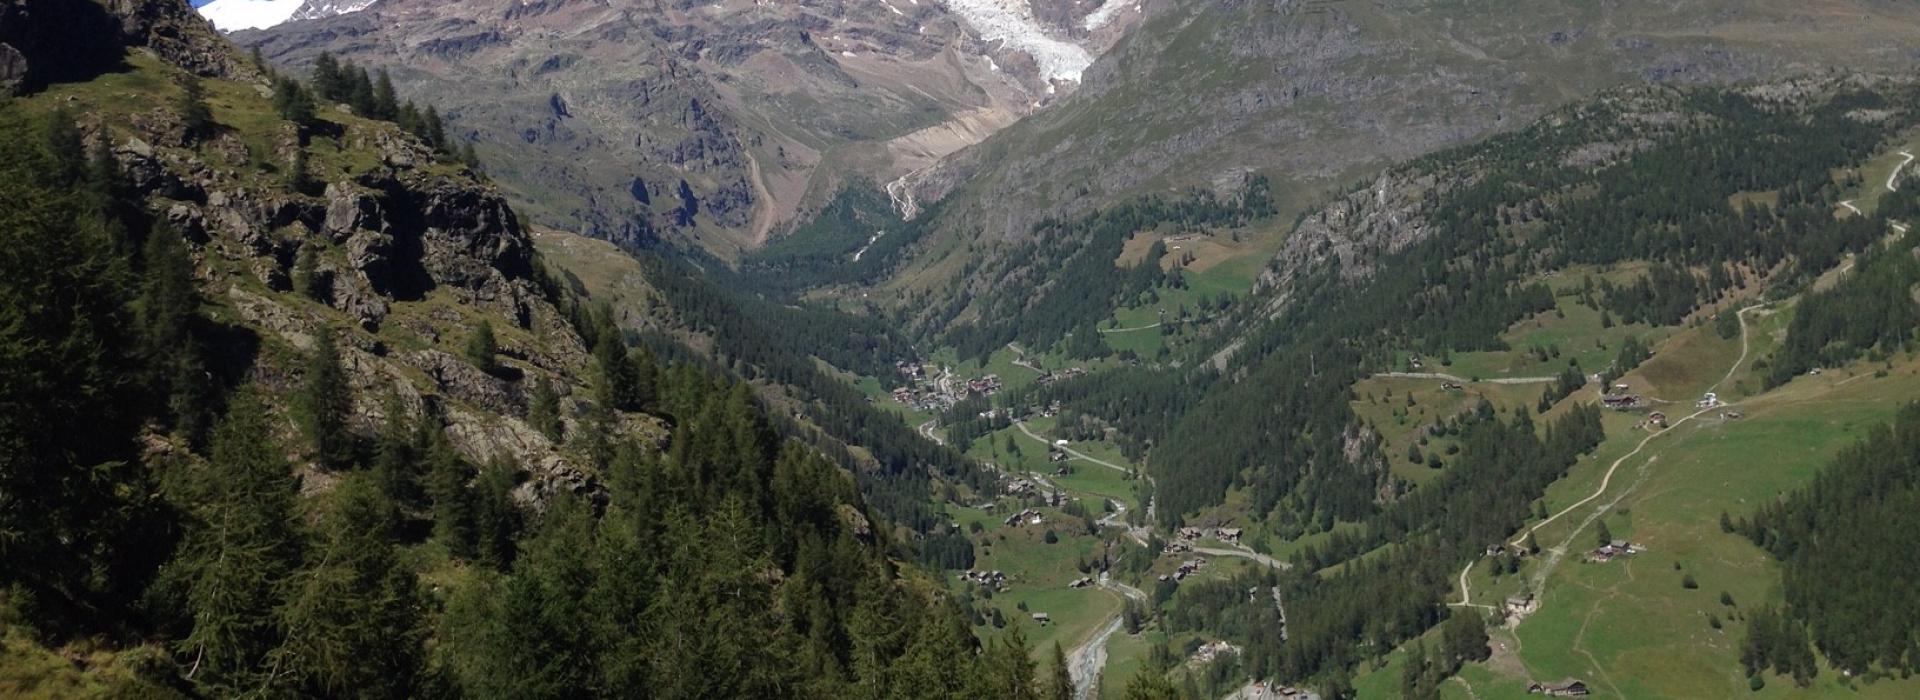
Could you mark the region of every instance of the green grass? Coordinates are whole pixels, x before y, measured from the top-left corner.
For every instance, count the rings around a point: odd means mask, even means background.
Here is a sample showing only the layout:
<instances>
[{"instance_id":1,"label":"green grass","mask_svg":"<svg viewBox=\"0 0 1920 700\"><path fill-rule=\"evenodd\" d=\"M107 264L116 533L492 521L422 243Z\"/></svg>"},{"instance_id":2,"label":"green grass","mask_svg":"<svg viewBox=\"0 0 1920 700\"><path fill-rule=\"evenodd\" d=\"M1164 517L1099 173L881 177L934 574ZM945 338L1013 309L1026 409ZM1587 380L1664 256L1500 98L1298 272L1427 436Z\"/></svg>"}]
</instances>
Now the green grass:
<instances>
[{"instance_id":1,"label":"green grass","mask_svg":"<svg viewBox=\"0 0 1920 700\"><path fill-rule=\"evenodd\" d=\"M1745 628L1716 599L1724 589L1742 606L1779 601L1779 568L1764 552L1718 528L1719 513L1741 514L1806 482L1832 454L1890 416L1904 400L1920 392L1920 380L1910 363L1886 379L1860 378L1841 391L1834 388L1846 378L1809 377L1744 404L1745 420L1695 422L1679 427L1623 466L1601 504L1625 494L1605 519L1615 536L1646 544L1650 552L1605 564L1582 564L1570 555L1546 582L1543 608L1518 628L1527 671L1535 678L1582 677L1602 692L1623 697L1723 697L1749 694L1737 663L1737 647ZM1543 547L1568 542L1574 550L1588 546L1593 531L1561 527L1542 532ZM1920 686L1885 681L1864 693L1879 697L1911 696ZM1805 695L1826 696L1844 693L1829 671ZM1770 678L1764 698L1797 694L1786 679ZM1640 437L1612 431L1605 453L1624 453L1623 445ZM1699 590L1685 590L1679 584L1683 572L1697 577ZM1721 632L1709 628L1707 615L1718 615L1725 624Z\"/></svg>"}]
</instances>

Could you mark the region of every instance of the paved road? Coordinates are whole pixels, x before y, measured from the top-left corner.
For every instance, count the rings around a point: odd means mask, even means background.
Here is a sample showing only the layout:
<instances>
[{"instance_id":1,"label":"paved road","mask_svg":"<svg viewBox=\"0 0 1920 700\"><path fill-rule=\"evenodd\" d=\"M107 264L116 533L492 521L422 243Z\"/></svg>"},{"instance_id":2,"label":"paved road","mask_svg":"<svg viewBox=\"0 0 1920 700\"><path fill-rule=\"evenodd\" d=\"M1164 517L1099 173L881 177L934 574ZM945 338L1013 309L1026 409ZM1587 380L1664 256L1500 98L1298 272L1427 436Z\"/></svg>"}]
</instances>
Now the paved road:
<instances>
[{"instance_id":1,"label":"paved road","mask_svg":"<svg viewBox=\"0 0 1920 700\"><path fill-rule=\"evenodd\" d=\"M940 436L935 432L938 425L937 419L931 419L917 426L918 433L937 444L944 446L946 444L944 438Z\"/></svg>"},{"instance_id":2,"label":"paved road","mask_svg":"<svg viewBox=\"0 0 1920 700\"><path fill-rule=\"evenodd\" d=\"M1916 158L1914 154L1906 151L1902 151L1898 153L1905 159L1892 170L1885 185L1888 191L1898 192L1896 181L1901 170L1907 165L1913 162Z\"/></svg>"},{"instance_id":3,"label":"paved road","mask_svg":"<svg viewBox=\"0 0 1920 700\"><path fill-rule=\"evenodd\" d=\"M1444 373L1404 372L1386 372L1372 375L1377 378L1412 379L1427 379L1451 381L1462 384L1476 383L1474 380ZM1558 381L1559 377L1551 376L1541 377L1510 377L1478 380L1482 383L1509 385L1549 383Z\"/></svg>"},{"instance_id":4,"label":"paved road","mask_svg":"<svg viewBox=\"0 0 1920 700\"><path fill-rule=\"evenodd\" d=\"M1059 447L1058 449L1072 457L1130 474L1133 470L1125 466L1090 456L1068 447ZM1045 438L1031 431L1023 421L1016 421L1015 424L1025 435L1051 447L1055 446Z\"/></svg>"}]
</instances>

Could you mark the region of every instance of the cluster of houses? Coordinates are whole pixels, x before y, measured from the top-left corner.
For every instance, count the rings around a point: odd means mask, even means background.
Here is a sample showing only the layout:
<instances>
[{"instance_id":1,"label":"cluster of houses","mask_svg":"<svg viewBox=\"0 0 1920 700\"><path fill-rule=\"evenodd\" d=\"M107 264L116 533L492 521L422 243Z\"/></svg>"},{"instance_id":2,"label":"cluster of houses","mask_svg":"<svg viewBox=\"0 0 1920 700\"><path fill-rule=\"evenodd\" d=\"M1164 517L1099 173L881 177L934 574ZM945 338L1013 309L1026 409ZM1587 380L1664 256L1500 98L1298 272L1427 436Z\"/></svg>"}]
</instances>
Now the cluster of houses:
<instances>
[{"instance_id":1,"label":"cluster of houses","mask_svg":"<svg viewBox=\"0 0 1920 700\"><path fill-rule=\"evenodd\" d=\"M1584 682L1571 678L1555 683L1532 682L1528 688L1528 693L1559 697L1583 697L1589 695L1589 690Z\"/></svg>"},{"instance_id":2,"label":"cluster of houses","mask_svg":"<svg viewBox=\"0 0 1920 700\"><path fill-rule=\"evenodd\" d=\"M1193 654L1191 662L1197 664L1207 664L1224 655L1240 655L1241 648L1224 641L1213 641L1202 645Z\"/></svg>"},{"instance_id":3,"label":"cluster of houses","mask_svg":"<svg viewBox=\"0 0 1920 700\"><path fill-rule=\"evenodd\" d=\"M1036 380L1037 383L1042 385L1073 378L1080 376L1086 373L1086 369L1079 367L1070 367L1057 371L1051 371L1043 372Z\"/></svg>"},{"instance_id":4,"label":"cluster of houses","mask_svg":"<svg viewBox=\"0 0 1920 700\"><path fill-rule=\"evenodd\" d=\"M960 578L964 581L972 582L981 586L1003 591L1007 589L1007 580L1005 574L999 570L968 570L960 574Z\"/></svg>"},{"instance_id":5,"label":"cluster of houses","mask_svg":"<svg viewBox=\"0 0 1920 700\"><path fill-rule=\"evenodd\" d=\"M1029 508L1024 509L1017 513L1010 515L1003 521L1005 525L1010 527L1024 524L1031 525L1038 525L1044 523L1044 518L1043 514L1036 510Z\"/></svg>"},{"instance_id":6,"label":"cluster of houses","mask_svg":"<svg viewBox=\"0 0 1920 700\"><path fill-rule=\"evenodd\" d=\"M1616 539L1593 550L1588 556L1589 560L1598 563L1605 563L1616 557L1627 556L1640 553L1645 550L1638 544Z\"/></svg>"},{"instance_id":7,"label":"cluster of houses","mask_svg":"<svg viewBox=\"0 0 1920 700\"><path fill-rule=\"evenodd\" d=\"M962 399L976 395L983 396L998 393L1003 386L998 375L988 375L968 380L958 389L945 380L945 373L938 381L928 378L928 369L917 361L896 361L896 371L908 380L907 385L895 389L890 393L894 401L922 411L937 412L949 410Z\"/></svg>"},{"instance_id":8,"label":"cluster of houses","mask_svg":"<svg viewBox=\"0 0 1920 700\"><path fill-rule=\"evenodd\" d=\"M1238 544L1244 531L1240 528L1231 528L1227 527L1211 528L1182 527L1176 533L1179 540L1190 543L1208 537L1213 537L1227 543Z\"/></svg>"},{"instance_id":9,"label":"cluster of houses","mask_svg":"<svg viewBox=\"0 0 1920 700\"><path fill-rule=\"evenodd\" d=\"M1207 561L1204 557L1197 557L1179 564L1172 575L1161 575L1157 578L1162 581L1181 581L1188 576L1194 574L1204 567Z\"/></svg>"}]
</instances>

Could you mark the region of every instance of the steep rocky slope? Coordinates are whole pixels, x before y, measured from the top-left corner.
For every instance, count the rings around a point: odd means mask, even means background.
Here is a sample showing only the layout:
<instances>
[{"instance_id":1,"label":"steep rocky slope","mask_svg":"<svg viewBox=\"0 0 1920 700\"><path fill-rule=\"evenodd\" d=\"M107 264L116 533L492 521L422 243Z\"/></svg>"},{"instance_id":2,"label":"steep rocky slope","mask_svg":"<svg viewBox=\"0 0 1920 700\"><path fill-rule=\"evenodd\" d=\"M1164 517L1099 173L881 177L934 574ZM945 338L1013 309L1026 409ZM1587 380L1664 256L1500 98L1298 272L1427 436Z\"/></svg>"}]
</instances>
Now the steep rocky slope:
<instances>
[{"instance_id":1,"label":"steep rocky slope","mask_svg":"<svg viewBox=\"0 0 1920 700\"><path fill-rule=\"evenodd\" d=\"M97 17L124 31L99 43L101 52L119 53L121 43L140 49L99 65L108 71L77 84L90 68L43 55L29 42L23 84L46 87L15 108L31 114L59 108L77 119L87 142L108 144L132 191L140 194L153 219L188 239L201 291L215 322L233 327L238 335L216 348L216 374L247 377L284 395L301 381L297 358L325 331L337 337L355 399L350 423L369 435L393 408L383 398L391 391L410 415L439 415L455 448L477 463L503 456L532 470L526 493L585 486L588 476L524 421L535 380L545 376L565 395L587 382L584 344L536 281L536 258L531 240L502 195L473 172L439 162L431 151L390 123L360 119L328 104L306 135L274 113L262 75L177 0L130 0L106 5L69 3L65 11L107 11ZM213 125L208 135L192 136L175 105L188 72L202 75ZM0 18L0 36L58 40L63 14L41 14L39 4ZM504 359L499 370L483 372L460 353L473 328L484 321L495 327ZM636 416L625 425L629 433L659 435L651 419ZM287 171L304 163L314 183L302 186ZM579 402L563 398L569 416L578 412Z\"/></svg>"},{"instance_id":2,"label":"steep rocky slope","mask_svg":"<svg viewBox=\"0 0 1920 700\"><path fill-rule=\"evenodd\" d=\"M402 92L441 105L460 136L477 142L495 174L536 221L633 245L692 242L726 258L760 244L806 214L850 176L887 181L979 140L1076 87L1084 67L1140 14L1123 4L1111 8L1093 2L910 2L891 0L783 3L549 0L503 7L490 2L387 0L362 11L234 35L243 44L259 46L271 61L300 70L323 50L363 65L390 69Z\"/></svg>"}]
</instances>

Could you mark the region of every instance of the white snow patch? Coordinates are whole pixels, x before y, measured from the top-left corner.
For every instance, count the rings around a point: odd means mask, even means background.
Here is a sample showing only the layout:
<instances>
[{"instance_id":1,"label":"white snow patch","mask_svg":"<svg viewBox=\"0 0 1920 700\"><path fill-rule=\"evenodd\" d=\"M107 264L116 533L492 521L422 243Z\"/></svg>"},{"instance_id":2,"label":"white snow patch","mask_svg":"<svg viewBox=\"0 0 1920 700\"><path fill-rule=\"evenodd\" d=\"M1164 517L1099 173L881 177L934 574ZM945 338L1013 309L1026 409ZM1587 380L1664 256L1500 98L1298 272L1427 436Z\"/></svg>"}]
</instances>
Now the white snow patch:
<instances>
[{"instance_id":1,"label":"white snow patch","mask_svg":"<svg viewBox=\"0 0 1920 700\"><path fill-rule=\"evenodd\" d=\"M1105 0L1102 5L1082 19L1082 28L1089 31L1096 30L1106 25L1123 9L1129 4L1132 0Z\"/></svg>"},{"instance_id":2,"label":"white snow patch","mask_svg":"<svg viewBox=\"0 0 1920 700\"><path fill-rule=\"evenodd\" d=\"M1043 79L1079 82L1082 73L1092 62L1092 57L1083 47L1047 35L1032 15L1030 8L1024 0L945 0L949 9L964 18L987 41L1001 41L1009 48L1027 53L1039 64Z\"/></svg>"},{"instance_id":3,"label":"white snow patch","mask_svg":"<svg viewBox=\"0 0 1920 700\"><path fill-rule=\"evenodd\" d=\"M216 0L198 8L199 14L211 21L220 31L232 31L272 27L288 20L301 8L306 0Z\"/></svg>"}]
</instances>

